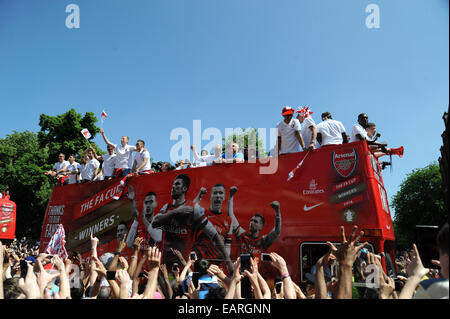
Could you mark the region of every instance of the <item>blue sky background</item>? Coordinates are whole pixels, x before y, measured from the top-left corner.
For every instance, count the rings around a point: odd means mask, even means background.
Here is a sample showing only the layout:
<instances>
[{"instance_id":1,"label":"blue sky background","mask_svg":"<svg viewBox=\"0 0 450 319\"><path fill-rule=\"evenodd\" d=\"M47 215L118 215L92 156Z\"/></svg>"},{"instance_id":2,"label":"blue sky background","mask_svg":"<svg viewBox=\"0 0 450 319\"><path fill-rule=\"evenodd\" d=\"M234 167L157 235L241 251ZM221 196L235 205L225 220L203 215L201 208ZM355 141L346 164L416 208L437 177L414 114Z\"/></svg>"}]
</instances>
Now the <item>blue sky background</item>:
<instances>
[{"instance_id":1,"label":"blue sky background","mask_svg":"<svg viewBox=\"0 0 450 319\"><path fill-rule=\"evenodd\" d=\"M319 123L321 112L329 111L350 131L359 113L366 112L391 147L405 146L405 156L401 159L395 157L393 173L386 169L383 175L389 198L396 193L401 182L414 168L424 167L439 157L444 127L442 115L449 108L449 0L366 0L131 0L42 0L38 1L0 0L0 104L1 112L0 139L16 130L38 132L39 114L60 115L72 107L81 113L92 111L99 117L103 108L109 115L103 126L110 140L119 144L121 135L129 135L133 144L138 139L144 139L154 160L168 160L170 151L176 142L169 139L173 128L182 127L192 131L193 120L202 120L202 128L215 127L225 133L225 128L253 127L270 129L281 119L281 108L286 105L309 105L314 112L313 118ZM80 29L68 29L65 24L67 14L64 9L72 2L80 7ZM380 29L367 29L365 22L368 15L364 8L372 2L380 7ZM100 135L93 140L106 150Z\"/></svg>"}]
</instances>

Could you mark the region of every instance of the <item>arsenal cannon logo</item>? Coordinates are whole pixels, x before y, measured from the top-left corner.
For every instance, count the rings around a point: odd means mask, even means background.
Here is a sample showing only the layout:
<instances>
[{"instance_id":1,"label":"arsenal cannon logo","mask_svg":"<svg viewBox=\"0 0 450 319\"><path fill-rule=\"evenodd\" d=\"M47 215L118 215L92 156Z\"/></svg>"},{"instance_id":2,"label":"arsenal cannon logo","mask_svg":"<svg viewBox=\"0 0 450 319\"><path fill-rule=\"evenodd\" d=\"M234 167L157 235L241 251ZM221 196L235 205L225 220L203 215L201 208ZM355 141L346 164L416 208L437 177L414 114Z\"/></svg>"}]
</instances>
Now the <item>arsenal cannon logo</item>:
<instances>
[{"instance_id":1,"label":"arsenal cannon logo","mask_svg":"<svg viewBox=\"0 0 450 319\"><path fill-rule=\"evenodd\" d=\"M337 150L332 153L332 165L335 170L341 177L346 178L352 175L356 168L358 163L358 159L356 149L352 148L353 149L347 149Z\"/></svg>"}]
</instances>

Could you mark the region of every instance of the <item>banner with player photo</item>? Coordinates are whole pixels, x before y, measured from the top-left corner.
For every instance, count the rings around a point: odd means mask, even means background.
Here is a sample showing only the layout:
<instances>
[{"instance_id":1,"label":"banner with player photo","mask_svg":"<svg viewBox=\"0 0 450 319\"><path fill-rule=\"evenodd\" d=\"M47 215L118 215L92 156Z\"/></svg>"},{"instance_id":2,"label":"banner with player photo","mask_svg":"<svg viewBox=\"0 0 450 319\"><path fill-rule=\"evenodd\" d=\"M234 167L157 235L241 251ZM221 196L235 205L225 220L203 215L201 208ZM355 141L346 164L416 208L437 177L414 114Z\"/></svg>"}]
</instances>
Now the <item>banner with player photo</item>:
<instances>
[{"instance_id":1,"label":"banner with player photo","mask_svg":"<svg viewBox=\"0 0 450 319\"><path fill-rule=\"evenodd\" d=\"M278 168L275 174L260 174L261 163L225 164L127 177L120 199L116 200L111 199L121 180L117 179L78 185L57 186L53 191L43 225L41 246L46 244L54 231L54 224L64 223L67 236L67 249L89 254L91 234L99 239L99 255L116 250L122 239L127 245L121 255L129 256L132 252L134 239L141 236L144 240L141 249L156 245L162 250L163 262L169 267L178 260L173 250L179 251L186 260L192 250L197 256L219 265L225 270L230 270L231 264L240 254L247 253L260 257L261 253L276 252L285 257L295 276L300 266L298 254L300 243L304 241L340 241L339 225L343 225L349 229L356 224L362 229L376 229L379 236L374 246L382 251L384 240L394 240L391 218L381 175L373 163L373 159L364 141L325 148L309 152L307 159L304 153L285 154L278 159ZM293 177L287 181L290 171L298 167ZM298 163L304 159L299 168Z\"/></svg>"}]
</instances>

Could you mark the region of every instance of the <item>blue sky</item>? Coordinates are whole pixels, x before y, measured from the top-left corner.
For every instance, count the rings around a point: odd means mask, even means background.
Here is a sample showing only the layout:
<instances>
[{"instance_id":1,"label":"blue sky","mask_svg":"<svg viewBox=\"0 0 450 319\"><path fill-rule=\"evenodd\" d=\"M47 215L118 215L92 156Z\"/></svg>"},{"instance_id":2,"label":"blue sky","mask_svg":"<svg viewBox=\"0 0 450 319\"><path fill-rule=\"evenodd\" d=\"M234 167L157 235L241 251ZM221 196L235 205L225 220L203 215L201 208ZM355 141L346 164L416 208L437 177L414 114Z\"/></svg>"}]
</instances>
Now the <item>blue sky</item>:
<instances>
[{"instance_id":1,"label":"blue sky","mask_svg":"<svg viewBox=\"0 0 450 319\"><path fill-rule=\"evenodd\" d=\"M42 0L38 1L0 0L0 77L1 139L14 131L38 131L39 114L45 113L51 115L62 114L72 107L81 113L92 111L99 117L103 108L110 115L103 125L109 139L119 144L121 135L130 135L131 143L144 138L154 160L168 160L170 151L177 141L170 140L170 132L178 126L193 131L193 120L201 120L202 128L216 127L225 135L225 128L253 127L270 129L281 119L281 108L286 105L309 105L314 112L313 117L318 123L322 112L329 111L350 131L359 113L366 112L390 147L405 146L405 155L402 159L394 158L394 171L385 170L383 175L389 198L394 195L407 173L438 159L444 127L442 115L448 109L449 97L449 9L447 0L332 1L326 0L84 0ZM65 22L68 15L65 11L68 4L77 4L80 10L80 29L67 29ZM366 7L374 3L380 8L380 27L369 29L366 25ZM106 149L100 135L93 140Z\"/></svg>"}]
</instances>

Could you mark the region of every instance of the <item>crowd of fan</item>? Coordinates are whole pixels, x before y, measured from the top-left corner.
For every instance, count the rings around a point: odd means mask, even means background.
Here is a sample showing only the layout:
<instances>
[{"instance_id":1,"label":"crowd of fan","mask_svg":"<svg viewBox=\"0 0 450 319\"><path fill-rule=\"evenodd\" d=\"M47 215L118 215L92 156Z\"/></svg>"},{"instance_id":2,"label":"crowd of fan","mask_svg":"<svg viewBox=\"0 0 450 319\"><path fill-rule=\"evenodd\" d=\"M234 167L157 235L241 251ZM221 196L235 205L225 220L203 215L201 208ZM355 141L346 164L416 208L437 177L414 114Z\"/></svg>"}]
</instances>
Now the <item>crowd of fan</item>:
<instances>
[{"instance_id":1,"label":"crowd of fan","mask_svg":"<svg viewBox=\"0 0 450 319\"><path fill-rule=\"evenodd\" d=\"M169 270L161 261L161 252L155 247L150 247L140 256L143 239L139 237L135 239L133 253L129 262L120 254L126 246L125 239L119 244L118 251L97 256L98 239L91 236L91 250L89 258L83 259L79 253L75 253L64 261L56 255L50 256L44 253L38 254L36 244L29 245L27 240L15 241L7 247L0 244L0 299L15 299L19 298L36 299L85 299L89 298L104 299L350 299L355 298L355 290L352 284L355 277L355 262L367 243L358 243L364 232L358 234L356 225L347 239L341 226L341 243L337 247L327 241L330 250L315 263L315 274L304 282L297 284L291 279L285 259L275 252L270 253L270 261L262 261L252 257L248 268L242 269L239 257L234 263L234 272L228 275L218 266L203 259L197 260L174 251L182 267ZM437 237L440 259L434 262L440 267L439 273L423 267L416 245L409 251L396 259L397 277L389 276L384 272L381 261L383 257L377 254L366 251L365 262L373 267L379 283L378 287L369 289L372 293L363 293L359 287L358 298L401 299L420 298L429 299L448 298L448 223L441 228ZM259 271L262 262L267 262L277 270L279 275L274 285L267 281ZM339 270L335 277L330 276L330 266L334 263L339 263Z\"/></svg>"}]
</instances>

